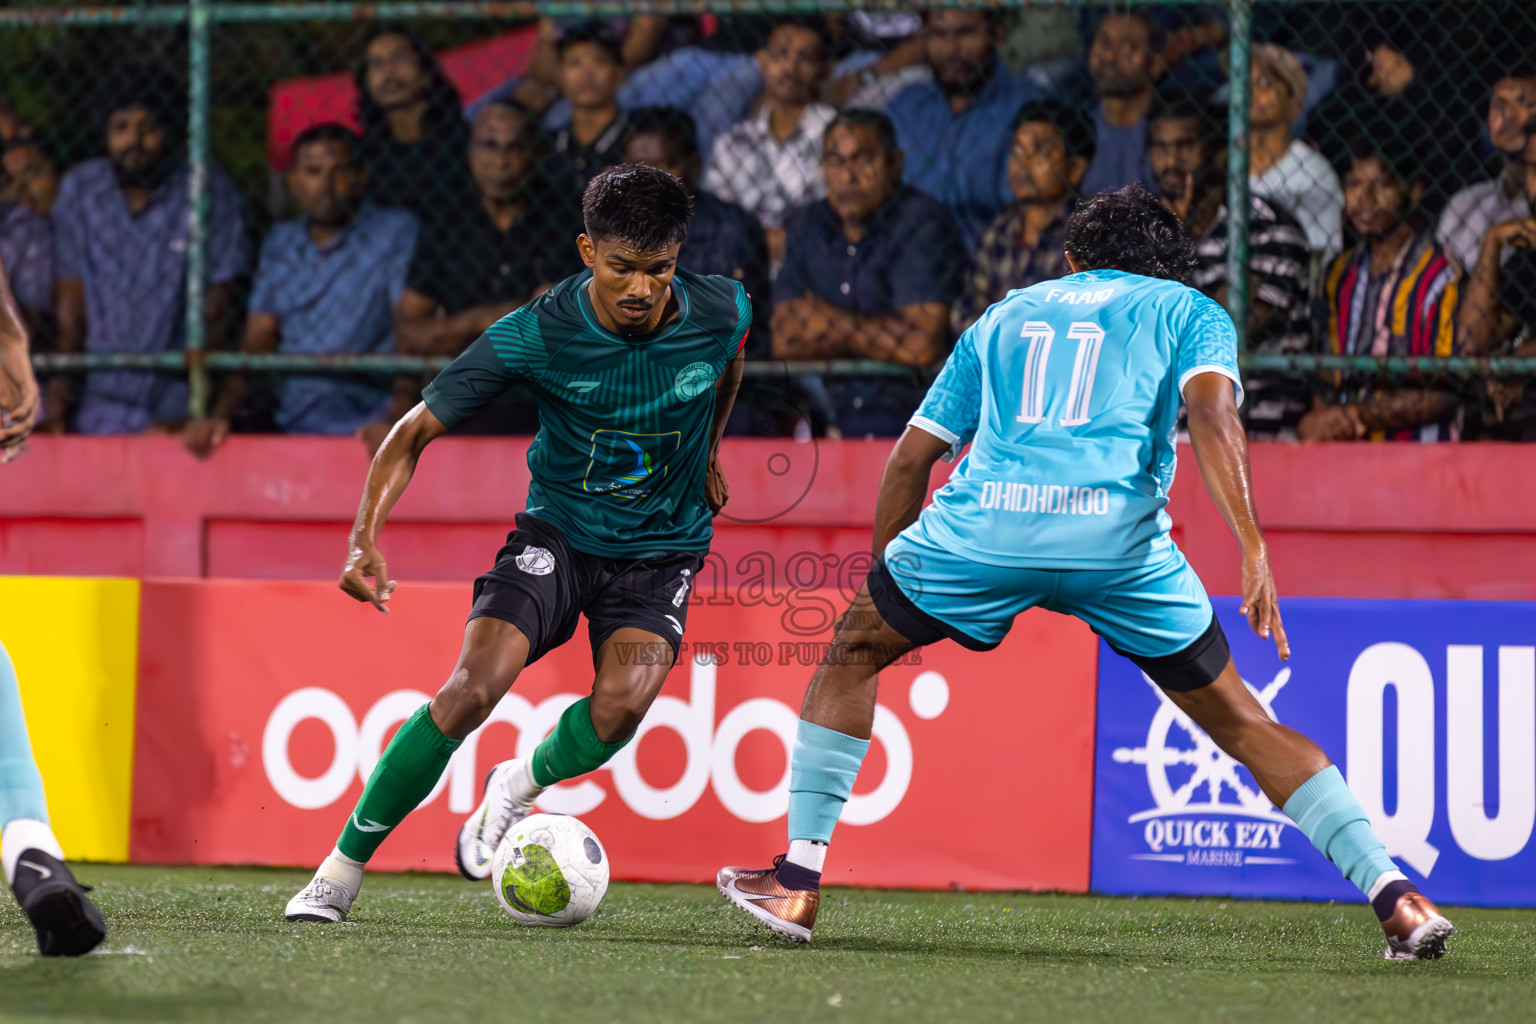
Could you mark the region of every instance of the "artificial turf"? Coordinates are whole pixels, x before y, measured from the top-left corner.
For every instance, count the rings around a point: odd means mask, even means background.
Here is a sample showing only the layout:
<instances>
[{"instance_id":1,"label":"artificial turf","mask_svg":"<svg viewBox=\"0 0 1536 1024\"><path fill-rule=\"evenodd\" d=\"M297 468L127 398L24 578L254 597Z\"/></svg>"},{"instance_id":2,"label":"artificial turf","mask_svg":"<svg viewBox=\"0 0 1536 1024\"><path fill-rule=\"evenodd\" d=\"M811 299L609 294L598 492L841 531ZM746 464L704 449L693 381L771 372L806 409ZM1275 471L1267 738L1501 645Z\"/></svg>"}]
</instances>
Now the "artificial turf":
<instances>
[{"instance_id":1,"label":"artificial turf","mask_svg":"<svg viewBox=\"0 0 1536 1024\"><path fill-rule=\"evenodd\" d=\"M0 905L0 1020L325 1021L648 1022L741 1021L1112 1021L1118 1024L1215 1021L1530 1021L1536 1018L1536 911L1456 909L1459 932L1442 962L1384 963L1380 933L1365 905L1247 902L1213 899L1113 899L1088 896L827 890L813 946L775 940L705 886L614 885L594 919L572 930L519 928L500 910L488 886L435 875L371 876L348 924L289 924L280 916L284 902L308 879L306 873L260 869L159 868L85 865L77 873L95 889L111 933L100 951L78 961L42 960L15 904Z\"/></svg>"}]
</instances>

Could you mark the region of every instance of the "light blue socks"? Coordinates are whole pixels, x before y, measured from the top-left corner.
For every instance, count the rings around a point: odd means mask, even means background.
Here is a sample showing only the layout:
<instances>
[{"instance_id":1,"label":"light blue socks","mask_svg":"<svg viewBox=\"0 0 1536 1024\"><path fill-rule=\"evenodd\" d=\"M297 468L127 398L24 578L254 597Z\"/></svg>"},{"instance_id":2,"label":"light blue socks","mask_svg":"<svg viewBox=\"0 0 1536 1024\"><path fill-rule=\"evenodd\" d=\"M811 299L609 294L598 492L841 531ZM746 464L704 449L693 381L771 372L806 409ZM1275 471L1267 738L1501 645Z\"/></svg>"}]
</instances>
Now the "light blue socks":
<instances>
[{"instance_id":1,"label":"light blue socks","mask_svg":"<svg viewBox=\"0 0 1536 1024\"><path fill-rule=\"evenodd\" d=\"M1338 769L1330 765L1299 787L1286 802L1283 809L1315 846L1353 883L1371 900L1385 882L1404 878L1387 854L1384 846L1372 829L1365 811L1350 791Z\"/></svg>"},{"instance_id":2,"label":"light blue socks","mask_svg":"<svg viewBox=\"0 0 1536 1024\"><path fill-rule=\"evenodd\" d=\"M849 799L860 766L871 742L800 720L792 760L788 815L789 839L828 843L845 803Z\"/></svg>"},{"instance_id":3,"label":"light blue socks","mask_svg":"<svg viewBox=\"0 0 1536 1024\"><path fill-rule=\"evenodd\" d=\"M48 820L42 780L34 758L22 710L17 679L13 666L4 648L0 645L0 827L15 819Z\"/></svg>"}]
</instances>

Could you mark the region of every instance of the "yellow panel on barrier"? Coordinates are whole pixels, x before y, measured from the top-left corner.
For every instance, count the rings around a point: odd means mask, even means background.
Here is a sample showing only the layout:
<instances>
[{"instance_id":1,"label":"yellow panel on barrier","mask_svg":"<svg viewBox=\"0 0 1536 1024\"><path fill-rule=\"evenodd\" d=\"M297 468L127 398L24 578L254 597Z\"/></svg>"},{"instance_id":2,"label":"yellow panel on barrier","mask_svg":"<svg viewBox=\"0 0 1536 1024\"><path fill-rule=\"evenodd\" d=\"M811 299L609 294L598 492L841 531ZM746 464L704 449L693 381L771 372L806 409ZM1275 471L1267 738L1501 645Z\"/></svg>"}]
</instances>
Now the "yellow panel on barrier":
<instances>
[{"instance_id":1,"label":"yellow panel on barrier","mask_svg":"<svg viewBox=\"0 0 1536 1024\"><path fill-rule=\"evenodd\" d=\"M0 638L14 663L35 755L42 773L52 825L69 859L122 862L128 859L138 650L140 587L138 580L0 577Z\"/></svg>"}]
</instances>

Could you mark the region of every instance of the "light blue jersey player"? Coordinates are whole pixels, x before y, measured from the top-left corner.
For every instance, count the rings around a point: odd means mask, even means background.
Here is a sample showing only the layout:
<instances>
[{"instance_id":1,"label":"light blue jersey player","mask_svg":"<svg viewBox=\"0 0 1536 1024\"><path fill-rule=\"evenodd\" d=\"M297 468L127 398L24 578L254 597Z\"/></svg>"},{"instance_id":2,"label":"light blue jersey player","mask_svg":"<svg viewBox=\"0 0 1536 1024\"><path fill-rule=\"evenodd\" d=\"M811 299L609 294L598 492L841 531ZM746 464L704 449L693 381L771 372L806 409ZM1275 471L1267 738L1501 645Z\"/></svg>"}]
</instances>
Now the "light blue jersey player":
<instances>
[{"instance_id":1,"label":"light blue jersey player","mask_svg":"<svg viewBox=\"0 0 1536 1024\"><path fill-rule=\"evenodd\" d=\"M40 952L46 956L84 954L97 946L106 935L102 917L64 862L64 854L50 827L42 782L32 751L14 668L5 647L0 643L0 866L15 898L36 933ZM21 454L39 415L40 393L30 362L28 336L4 268L0 263L0 468Z\"/></svg>"},{"instance_id":2,"label":"light blue jersey player","mask_svg":"<svg viewBox=\"0 0 1536 1024\"><path fill-rule=\"evenodd\" d=\"M1083 202L1069 221L1065 246L1072 275L1011 293L964 334L889 458L874 517L876 563L807 691L791 765L788 852L769 869L723 868L717 883L726 897L778 933L808 942L819 904L819 879L832 832L869 745L879 669L916 647L949 639L977 651L998 646L1019 612L1038 606L1079 617L1134 663L1228 754L1247 767L1265 793L1370 900L1386 934L1389 959L1440 957L1453 927L1393 864L1337 769L1311 740L1270 719L1241 680L1201 582L1171 539L1167 502L1174 476L1176 423L1181 405L1187 407L1190 439L1209 492L1243 546L1243 611L1256 634L1273 638L1282 658L1289 656L1265 546L1252 501L1245 436L1237 412L1241 389L1233 324L1222 307L1182 283L1194 266L1193 247L1178 220L1143 189L1133 186ZM954 459L970 448L925 510L929 472L940 458Z\"/></svg>"}]
</instances>

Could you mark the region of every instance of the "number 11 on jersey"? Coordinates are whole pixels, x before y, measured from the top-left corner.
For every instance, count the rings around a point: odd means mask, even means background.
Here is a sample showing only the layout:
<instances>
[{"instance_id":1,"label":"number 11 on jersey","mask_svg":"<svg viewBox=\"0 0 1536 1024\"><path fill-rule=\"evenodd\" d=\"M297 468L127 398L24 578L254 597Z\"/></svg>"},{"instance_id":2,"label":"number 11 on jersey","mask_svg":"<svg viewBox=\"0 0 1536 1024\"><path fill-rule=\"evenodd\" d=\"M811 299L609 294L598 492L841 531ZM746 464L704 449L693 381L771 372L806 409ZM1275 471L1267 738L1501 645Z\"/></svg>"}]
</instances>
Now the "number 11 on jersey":
<instances>
[{"instance_id":1,"label":"number 11 on jersey","mask_svg":"<svg viewBox=\"0 0 1536 1024\"><path fill-rule=\"evenodd\" d=\"M1087 424L1092 419L1089 407L1098 360L1104 337L1103 329L1091 322L1072 322L1066 336L1078 342L1061 427ZM1017 421L1023 423L1044 423L1046 418L1046 373L1055 332L1051 325L1042 321L1026 321L1019 336L1028 340L1023 383L1023 399Z\"/></svg>"}]
</instances>

